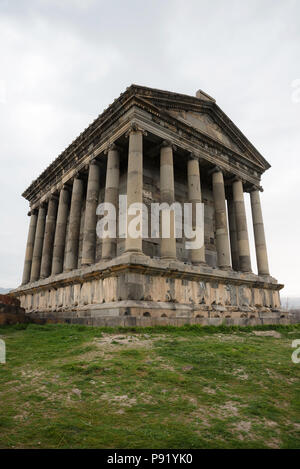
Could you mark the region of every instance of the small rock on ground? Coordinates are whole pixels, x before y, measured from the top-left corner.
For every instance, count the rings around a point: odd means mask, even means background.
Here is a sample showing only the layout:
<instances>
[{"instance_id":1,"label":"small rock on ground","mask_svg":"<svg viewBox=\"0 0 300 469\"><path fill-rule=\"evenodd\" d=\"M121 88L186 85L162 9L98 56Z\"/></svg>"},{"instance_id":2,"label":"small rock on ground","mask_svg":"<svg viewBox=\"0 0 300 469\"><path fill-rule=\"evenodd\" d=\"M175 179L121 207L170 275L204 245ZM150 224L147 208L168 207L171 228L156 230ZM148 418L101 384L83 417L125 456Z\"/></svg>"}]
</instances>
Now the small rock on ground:
<instances>
[{"instance_id":1,"label":"small rock on ground","mask_svg":"<svg viewBox=\"0 0 300 469\"><path fill-rule=\"evenodd\" d=\"M277 338L281 338L281 334L278 332L274 330L270 330L266 331L253 331L253 334L257 336L268 336Z\"/></svg>"}]
</instances>

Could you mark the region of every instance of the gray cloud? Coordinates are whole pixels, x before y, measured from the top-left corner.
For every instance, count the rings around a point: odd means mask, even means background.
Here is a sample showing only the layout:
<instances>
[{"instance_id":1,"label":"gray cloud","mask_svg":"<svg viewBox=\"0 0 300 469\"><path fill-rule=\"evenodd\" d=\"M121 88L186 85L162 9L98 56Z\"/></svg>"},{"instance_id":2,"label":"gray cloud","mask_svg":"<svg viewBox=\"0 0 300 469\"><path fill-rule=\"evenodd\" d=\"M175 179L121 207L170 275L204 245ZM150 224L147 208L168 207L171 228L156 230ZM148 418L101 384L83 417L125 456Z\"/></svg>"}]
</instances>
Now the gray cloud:
<instances>
[{"instance_id":1,"label":"gray cloud","mask_svg":"<svg viewBox=\"0 0 300 469\"><path fill-rule=\"evenodd\" d=\"M130 84L134 83L191 94L201 88L216 98L219 105L240 128L273 166L263 177L264 194L262 198L271 269L273 275L286 284L285 295L299 295L297 253L300 236L299 205L300 104L292 101L292 81L300 77L300 4L298 0L249 0L245 3L239 0L185 1L172 0L144 2L139 1L49 0L2 1L0 3L0 42L1 62L0 85L0 124L1 128L0 151L1 164L0 181L1 200L0 265L0 286L16 286L20 282L28 225L26 214L28 206L20 194L41 171L106 107ZM252 262L255 267L255 258L252 250ZM250 212L248 221L251 234Z\"/></svg>"}]
</instances>

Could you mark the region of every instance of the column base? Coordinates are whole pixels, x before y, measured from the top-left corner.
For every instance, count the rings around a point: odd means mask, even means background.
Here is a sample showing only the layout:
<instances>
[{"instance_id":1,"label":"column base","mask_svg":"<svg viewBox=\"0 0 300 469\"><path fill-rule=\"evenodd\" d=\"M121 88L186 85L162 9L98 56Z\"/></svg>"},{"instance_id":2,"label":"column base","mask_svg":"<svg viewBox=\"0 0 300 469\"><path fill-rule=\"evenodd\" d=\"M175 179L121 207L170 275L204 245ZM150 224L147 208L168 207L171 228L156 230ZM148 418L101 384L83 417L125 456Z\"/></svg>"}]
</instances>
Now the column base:
<instances>
[{"instance_id":1,"label":"column base","mask_svg":"<svg viewBox=\"0 0 300 469\"><path fill-rule=\"evenodd\" d=\"M112 257L114 256L104 256L106 257L101 257L101 261L109 261L113 259L113 258L117 256Z\"/></svg>"},{"instance_id":2,"label":"column base","mask_svg":"<svg viewBox=\"0 0 300 469\"><path fill-rule=\"evenodd\" d=\"M125 254L132 254L141 255L147 257L143 252L144 251L140 250L128 249L129 250L125 250L124 253Z\"/></svg>"},{"instance_id":3,"label":"column base","mask_svg":"<svg viewBox=\"0 0 300 469\"><path fill-rule=\"evenodd\" d=\"M218 268L224 271L231 271L233 270L231 266L218 266Z\"/></svg>"}]
</instances>

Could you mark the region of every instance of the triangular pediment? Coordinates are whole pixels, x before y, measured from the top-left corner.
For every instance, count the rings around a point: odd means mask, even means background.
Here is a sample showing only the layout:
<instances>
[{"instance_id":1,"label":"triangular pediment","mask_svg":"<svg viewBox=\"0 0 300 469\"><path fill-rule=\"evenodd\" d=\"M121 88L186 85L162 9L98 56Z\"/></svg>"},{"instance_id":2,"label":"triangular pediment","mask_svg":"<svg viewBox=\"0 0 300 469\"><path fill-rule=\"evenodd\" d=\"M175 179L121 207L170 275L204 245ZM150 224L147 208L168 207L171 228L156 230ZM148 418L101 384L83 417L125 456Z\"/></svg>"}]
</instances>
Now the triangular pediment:
<instances>
[{"instance_id":1,"label":"triangular pediment","mask_svg":"<svg viewBox=\"0 0 300 469\"><path fill-rule=\"evenodd\" d=\"M174 117L183 122L187 124L217 140L233 150L239 152L244 152L226 133L212 118L212 117L205 113L196 113L198 112L180 110L180 111L169 110L168 112Z\"/></svg>"},{"instance_id":2,"label":"triangular pediment","mask_svg":"<svg viewBox=\"0 0 300 469\"><path fill-rule=\"evenodd\" d=\"M269 164L239 129L219 107L214 99L201 90L198 91L196 97L172 92L143 87L138 85L132 85L128 90L132 91L134 95L151 104L162 111L167 113L173 118L193 128L233 151L238 153L258 167L259 172L263 172L271 166Z\"/></svg>"}]
</instances>

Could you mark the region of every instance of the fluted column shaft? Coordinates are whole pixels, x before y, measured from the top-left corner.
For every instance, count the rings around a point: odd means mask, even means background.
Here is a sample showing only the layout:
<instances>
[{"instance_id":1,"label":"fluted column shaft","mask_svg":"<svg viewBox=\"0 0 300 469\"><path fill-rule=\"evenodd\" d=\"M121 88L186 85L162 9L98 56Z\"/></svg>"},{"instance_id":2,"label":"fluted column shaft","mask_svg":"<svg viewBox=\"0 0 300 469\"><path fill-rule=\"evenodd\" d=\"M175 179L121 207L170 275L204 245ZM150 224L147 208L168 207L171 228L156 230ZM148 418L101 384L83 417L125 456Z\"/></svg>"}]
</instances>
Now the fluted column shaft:
<instances>
[{"instance_id":1,"label":"fluted column shaft","mask_svg":"<svg viewBox=\"0 0 300 469\"><path fill-rule=\"evenodd\" d=\"M47 278L51 273L52 261L53 247L55 231L58 201L56 196L52 196L48 203L48 209L46 221L43 248L42 254L41 269L41 278Z\"/></svg>"},{"instance_id":2,"label":"fluted column shaft","mask_svg":"<svg viewBox=\"0 0 300 469\"><path fill-rule=\"evenodd\" d=\"M107 162L106 183L105 188L105 203L109 203L114 206L117 214L118 210L119 181L119 151L116 145L113 145L108 149ZM109 259L115 257L116 253L116 238L109 237L104 239L102 245L102 259Z\"/></svg>"},{"instance_id":3,"label":"fluted column shaft","mask_svg":"<svg viewBox=\"0 0 300 469\"><path fill-rule=\"evenodd\" d=\"M251 272L251 263L249 243L247 224L246 214L244 201L243 182L239 179L234 181L232 186L233 192L233 197L235 209L235 215L237 235L237 239L239 259L239 267L240 271L245 272Z\"/></svg>"},{"instance_id":4,"label":"fluted column shaft","mask_svg":"<svg viewBox=\"0 0 300 469\"><path fill-rule=\"evenodd\" d=\"M25 257L23 273L22 282L23 285L28 283L30 280L33 253L35 236L37 223L37 218L38 218L36 210L32 210L28 215L30 215L30 221L28 235L27 240Z\"/></svg>"},{"instance_id":5,"label":"fluted column shaft","mask_svg":"<svg viewBox=\"0 0 300 469\"><path fill-rule=\"evenodd\" d=\"M31 271L30 281L32 282L38 280L40 277L40 272L42 252L43 246L45 226L46 215L47 209L46 211L46 207L43 203L39 208L38 215L35 237L33 253Z\"/></svg>"},{"instance_id":6,"label":"fluted column shaft","mask_svg":"<svg viewBox=\"0 0 300 469\"><path fill-rule=\"evenodd\" d=\"M127 183L127 211L131 204L143 202L143 134L141 130L134 130L132 129L129 134L128 164ZM133 252L142 253L142 236L135 238L131 237L129 231L130 222L138 215L127 215L127 235L125 245L125 252Z\"/></svg>"},{"instance_id":7,"label":"fluted column shaft","mask_svg":"<svg viewBox=\"0 0 300 469\"><path fill-rule=\"evenodd\" d=\"M66 272L77 268L78 262L78 256L79 240L80 230L81 216L83 196L84 188L84 184L80 177L81 176L76 176L73 181L73 185L72 192L70 212L69 222L66 245L66 253L65 266Z\"/></svg>"},{"instance_id":8,"label":"fluted column shaft","mask_svg":"<svg viewBox=\"0 0 300 469\"><path fill-rule=\"evenodd\" d=\"M172 143L164 142L160 151L160 195L161 203L173 204L175 200L174 181L173 149ZM175 214L173 209L170 213L166 212L166 216L170 216L170 237L164 239L161 232L161 257L168 259L176 259L176 248L175 225L174 221L175 219ZM165 215L165 211L163 209L161 213L161 218Z\"/></svg>"},{"instance_id":9,"label":"fluted column shaft","mask_svg":"<svg viewBox=\"0 0 300 469\"><path fill-rule=\"evenodd\" d=\"M188 161L187 167L188 181L188 198L190 203L192 203L193 221L193 229L197 228L196 227L196 204L202 202L201 185L199 165L198 159L191 157ZM191 249L191 260L193 264L205 263L205 247L204 245L199 249Z\"/></svg>"},{"instance_id":10,"label":"fluted column shaft","mask_svg":"<svg viewBox=\"0 0 300 469\"><path fill-rule=\"evenodd\" d=\"M82 256L81 265L89 265L95 263L96 239L96 224L97 220L96 211L98 204L100 181L100 169L97 161L93 160L89 166L89 171L87 189L86 205L85 209L84 228L83 237Z\"/></svg>"},{"instance_id":11,"label":"fluted column shaft","mask_svg":"<svg viewBox=\"0 0 300 469\"><path fill-rule=\"evenodd\" d=\"M59 200L55 233L52 264L52 275L60 274L63 270L64 256L66 237L66 233L67 221L69 210L69 189L64 185L60 192Z\"/></svg>"},{"instance_id":12,"label":"fluted column shaft","mask_svg":"<svg viewBox=\"0 0 300 469\"><path fill-rule=\"evenodd\" d=\"M267 251L262 213L261 206L259 190L255 190L250 193L251 205L253 225L255 242L258 274L263 275L269 275L269 269Z\"/></svg>"},{"instance_id":13,"label":"fluted column shaft","mask_svg":"<svg viewBox=\"0 0 300 469\"><path fill-rule=\"evenodd\" d=\"M228 205L227 203L228 211L228 218L229 224L230 240L231 254L232 264L232 268L237 271L239 270L239 254L237 236L236 224L235 213L235 208L233 199L232 197L228 199Z\"/></svg>"},{"instance_id":14,"label":"fluted column shaft","mask_svg":"<svg viewBox=\"0 0 300 469\"><path fill-rule=\"evenodd\" d=\"M217 249L217 253L218 265L220 268L227 269L231 267L230 260L229 239L227 222L226 211L225 191L224 186L224 180L223 175L221 171L217 169L212 175L213 194L214 198L215 218L216 245Z\"/></svg>"}]
</instances>

